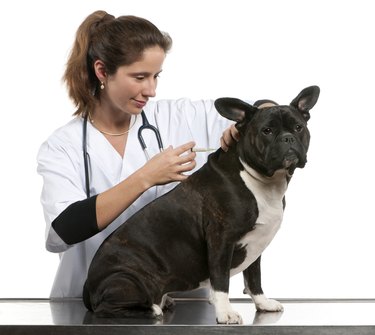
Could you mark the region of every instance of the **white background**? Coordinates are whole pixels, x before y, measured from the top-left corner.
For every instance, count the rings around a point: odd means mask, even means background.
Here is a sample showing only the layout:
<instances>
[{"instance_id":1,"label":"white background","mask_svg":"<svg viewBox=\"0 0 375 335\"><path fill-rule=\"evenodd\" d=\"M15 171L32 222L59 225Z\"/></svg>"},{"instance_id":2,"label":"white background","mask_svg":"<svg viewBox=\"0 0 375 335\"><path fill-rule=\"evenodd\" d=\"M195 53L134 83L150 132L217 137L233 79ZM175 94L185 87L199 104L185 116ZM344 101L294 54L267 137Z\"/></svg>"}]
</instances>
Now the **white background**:
<instances>
[{"instance_id":1,"label":"white background","mask_svg":"<svg viewBox=\"0 0 375 335\"><path fill-rule=\"evenodd\" d=\"M321 97L311 114L310 129L312 136L308 163L305 169L296 171L287 195L287 207L281 231L263 255L263 287L268 296L279 298L336 298L375 298L374 188L374 98L375 88L374 41L375 23L371 0L310 1L296 0L256 0L210 1L201 0L83 1L14 0L1 2L0 39L1 154L0 173L1 178L0 243L0 297L48 297L59 257L44 250L44 220L40 203L41 178L36 174L36 156L39 146L53 130L70 120L74 109L61 82L65 64L77 28L84 18L96 9L103 9L114 15L132 14L148 18L162 30L169 32L174 40L174 46L166 61L158 90L158 98L212 98L231 96L251 100L269 98L283 104L289 103L304 87L314 84L321 86ZM232 281L231 295L242 297L242 278L238 276Z\"/></svg>"}]
</instances>

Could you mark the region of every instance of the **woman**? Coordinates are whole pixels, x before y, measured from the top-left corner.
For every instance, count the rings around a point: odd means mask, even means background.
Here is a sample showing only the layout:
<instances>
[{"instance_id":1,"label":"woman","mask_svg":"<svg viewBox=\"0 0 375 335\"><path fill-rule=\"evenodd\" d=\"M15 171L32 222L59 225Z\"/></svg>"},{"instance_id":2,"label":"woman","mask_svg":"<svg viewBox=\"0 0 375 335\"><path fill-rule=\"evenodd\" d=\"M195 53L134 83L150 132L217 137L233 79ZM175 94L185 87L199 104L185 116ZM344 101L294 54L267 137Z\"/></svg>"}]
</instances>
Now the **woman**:
<instances>
[{"instance_id":1,"label":"woman","mask_svg":"<svg viewBox=\"0 0 375 335\"><path fill-rule=\"evenodd\" d=\"M217 147L220 143L225 150L237 135L229 121L220 117L214 108L213 101L192 102L187 100L149 102L150 98L154 97L158 79L166 55L172 44L170 36L161 32L150 22L141 18L130 16L114 17L103 11L96 11L87 17L78 29L75 42L68 61L64 77L71 98L77 107L75 118L52 134L41 146L38 156L38 172L44 180L41 199L47 224L46 235L46 246L49 251L60 253L60 262L51 294L51 298L72 297L81 297L83 284L92 258L98 247L107 236L130 216L152 200L171 189L175 184L187 178L188 174L206 161L205 155L190 151L196 144L201 147ZM160 153L154 133L144 131L142 135L152 157L148 161L142 150L138 137L138 130L142 123L141 111L144 111L150 123L158 127L166 149ZM87 150L87 183L82 149ZM86 142L83 148L83 138Z\"/></svg>"}]
</instances>

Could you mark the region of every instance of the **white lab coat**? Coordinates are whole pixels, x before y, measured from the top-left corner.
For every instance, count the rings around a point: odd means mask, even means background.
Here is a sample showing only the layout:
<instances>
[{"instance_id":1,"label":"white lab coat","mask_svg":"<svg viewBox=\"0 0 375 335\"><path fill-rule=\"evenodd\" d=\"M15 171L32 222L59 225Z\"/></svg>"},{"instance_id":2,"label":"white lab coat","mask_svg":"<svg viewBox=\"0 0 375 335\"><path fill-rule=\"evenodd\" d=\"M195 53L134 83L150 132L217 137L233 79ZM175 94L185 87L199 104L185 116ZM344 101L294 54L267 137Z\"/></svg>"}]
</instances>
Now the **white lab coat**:
<instances>
[{"instance_id":1,"label":"white lab coat","mask_svg":"<svg viewBox=\"0 0 375 335\"><path fill-rule=\"evenodd\" d=\"M73 203L86 198L85 190L84 167L82 147L82 127L83 121L82 117L77 117L64 126L55 131L41 146L38 156L38 173L42 176L44 181L41 198L46 224L46 249L52 252L58 252L60 256L60 262L51 292L51 298L82 297L82 289L90 263L96 251L104 239L125 220L152 200L170 190L176 184L171 184L151 188L138 199L118 218L105 229L96 235L80 243L68 245L59 237L51 226L52 221L66 208ZM193 102L187 99L178 100L164 100L148 103L145 110L149 122L159 128L163 142L165 148L170 145L175 147L191 140L195 141L197 147L211 147L216 148L220 146L220 138L224 129L230 125L230 121L220 116L215 109L212 100ZM87 149L90 159L90 189L91 195L98 194L114 186L145 164L146 159L138 140L138 129L142 123L142 118L138 116L128 135L126 148L123 159L101 133L88 122L87 127ZM144 131L143 136L151 156L159 151L156 139L153 133L149 131ZM197 169L207 160L207 153L197 153ZM133 116L131 123L135 120Z\"/></svg>"}]
</instances>

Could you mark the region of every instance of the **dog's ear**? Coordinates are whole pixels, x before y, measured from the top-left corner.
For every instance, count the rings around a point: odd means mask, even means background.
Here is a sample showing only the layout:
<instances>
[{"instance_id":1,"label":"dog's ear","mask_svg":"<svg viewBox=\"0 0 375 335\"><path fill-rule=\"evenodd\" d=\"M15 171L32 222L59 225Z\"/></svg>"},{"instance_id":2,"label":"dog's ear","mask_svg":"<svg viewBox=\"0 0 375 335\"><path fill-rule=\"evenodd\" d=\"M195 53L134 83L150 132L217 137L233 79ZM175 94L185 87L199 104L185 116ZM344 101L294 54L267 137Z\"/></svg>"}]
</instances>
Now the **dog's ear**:
<instances>
[{"instance_id":1,"label":"dog's ear","mask_svg":"<svg viewBox=\"0 0 375 335\"><path fill-rule=\"evenodd\" d=\"M302 90L298 95L298 96L289 104L299 110L307 122L310 118L310 114L309 111L313 108L317 101L319 97L320 92L320 88L317 86L311 86Z\"/></svg>"},{"instance_id":2,"label":"dog's ear","mask_svg":"<svg viewBox=\"0 0 375 335\"><path fill-rule=\"evenodd\" d=\"M217 110L222 116L228 119L236 122L240 124L244 121L251 119L254 114L259 110L255 107L239 99L235 98L224 97L217 99L214 103Z\"/></svg>"}]
</instances>

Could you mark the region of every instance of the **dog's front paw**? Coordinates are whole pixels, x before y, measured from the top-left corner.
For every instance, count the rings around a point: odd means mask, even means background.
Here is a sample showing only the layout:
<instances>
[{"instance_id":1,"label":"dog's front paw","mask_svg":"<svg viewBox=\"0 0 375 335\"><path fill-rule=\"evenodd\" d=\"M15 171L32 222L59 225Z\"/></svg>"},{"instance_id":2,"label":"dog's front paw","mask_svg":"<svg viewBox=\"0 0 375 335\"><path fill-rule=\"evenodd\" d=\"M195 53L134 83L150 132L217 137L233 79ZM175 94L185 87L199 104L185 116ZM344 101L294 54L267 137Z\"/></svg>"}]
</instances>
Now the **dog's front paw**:
<instances>
[{"instance_id":1,"label":"dog's front paw","mask_svg":"<svg viewBox=\"0 0 375 335\"><path fill-rule=\"evenodd\" d=\"M257 310L261 312L282 312L284 309L281 303L276 300L272 299L268 299L263 302L259 304L256 305Z\"/></svg>"},{"instance_id":2,"label":"dog's front paw","mask_svg":"<svg viewBox=\"0 0 375 335\"><path fill-rule=\"evenodd\" d=\"M241 315L237 312L232 309L228 309L226 310L218 311L216 317L217 323L222 324L241 324L243 323Z\"/></svg>"},{"instance_id":3,"label":"dog's front paw","mask_svg":"<svg viewBox=\"0 0 375 335\"><path fill-rule=\"evenodd\" d=\"M215 306L216 316L217 323L222 324L242 324L242 318L240 314L233 310L229 300L228 293L216 291L211 290L211 294L212 302Z\"/></svg>"},{"instance_id":4,"label":"dog's front paw","mask_svg":"<svg viewBox=\"0 0 375 335\"><path fill-rule=\"evenodd\" d=\"M257 295L252 297L256 307L257 311L262 312L281 312L283 311L283 307L281 303L276 300L267 298L263 295Z\"/></svg>"}]
</instances>

